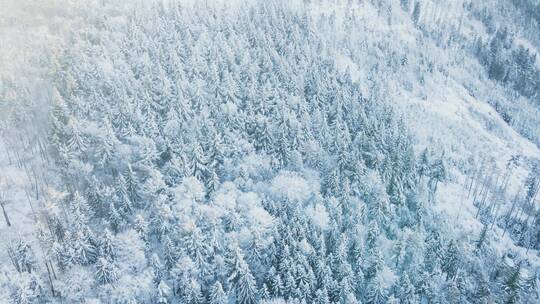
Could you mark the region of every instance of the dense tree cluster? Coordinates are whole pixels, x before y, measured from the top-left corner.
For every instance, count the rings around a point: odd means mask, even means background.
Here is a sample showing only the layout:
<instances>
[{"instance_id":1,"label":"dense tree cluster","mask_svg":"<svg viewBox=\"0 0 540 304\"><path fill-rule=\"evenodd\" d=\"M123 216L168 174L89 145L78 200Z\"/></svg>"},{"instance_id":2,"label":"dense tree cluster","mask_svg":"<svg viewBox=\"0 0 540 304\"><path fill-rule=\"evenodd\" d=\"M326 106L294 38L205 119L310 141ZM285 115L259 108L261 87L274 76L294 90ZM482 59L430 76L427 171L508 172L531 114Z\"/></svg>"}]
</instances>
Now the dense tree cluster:
<instances>
[{"instance_id":1,"label":"dense tree cluster","mask_svg":"<svg viewBox=\"0 0 540 304\"><path fill-rule=\"evenodd\" d=\"M487 42L477 41L476 48L477 55L481 63L486 67L489 77L500 82L506 83L518 92L536 102L536 106L540 106L537 89L540 84L540 71L536 65L536 54L530 52L527 48L522 45L516 46L513 42L514 36L505 28L499 28ZM507 116L506 120L510 120Z\"/></svg>"},{"instance_id":2,"label":"dense tree cluster","mask_svg":"<svg viewBox=\"0 0 540 304\"><path fill-rule=\"evenodd\" d=\"M490 232L485 228L474 243L453 241L429 206L436 203L438 185L448 179L444 156L426 150L416 157L406 127L383 99L363 96L350 74L336 66L333 46L319 34L318 25L328 29L333 18L316 19L270 1L250 7L243 12L206 7L185 9L176 4L157 6L139 11L127 21L103 17L73 40L73 45L58 57L55 65L48 147L60 179L48 196L46 208L40 214L41 266L33 249L21 239L8 247L17 275L8 285L13 303L78 302L89 300L116 303L349 303L485 303L536 300L538 274L508 256L500 257L489 248ZM540 182L537 175L530 175L528 196L536 196ZM412 17L418 19L421 7L416 1Z\"/></svg>"},{"instance_id":3,"label":"dense tree cluster","mask_svg":"<svg viewBox=\"0 0 540 304\"><path fill-rule=\"evenodd\" d=\"M540 142L540 134L535 127L539 122L540 97L538 93L540 74L537 51L540 47L540 4L529 0L513 1L473 1L466 5L468 13L483 24L487 32L485 36L476 34L474 39L467 39L463 46L471 50L485 70L489 78L504 88L504 98L490 98L489 102L499 113L504 120L521 134L532 141L538 146Z\"/></svg>"}]
</instances>

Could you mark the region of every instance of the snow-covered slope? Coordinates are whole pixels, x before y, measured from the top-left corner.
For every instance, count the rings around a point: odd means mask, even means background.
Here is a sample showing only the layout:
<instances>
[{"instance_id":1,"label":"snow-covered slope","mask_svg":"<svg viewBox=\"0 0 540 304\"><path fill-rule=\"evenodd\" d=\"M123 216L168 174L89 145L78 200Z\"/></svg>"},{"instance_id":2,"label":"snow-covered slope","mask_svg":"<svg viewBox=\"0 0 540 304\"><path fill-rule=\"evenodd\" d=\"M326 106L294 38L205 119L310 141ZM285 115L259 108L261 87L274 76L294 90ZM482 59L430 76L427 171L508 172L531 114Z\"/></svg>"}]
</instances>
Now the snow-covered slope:
<instances>
[{"instance_id":1,"label":"snow-covered slope","mask_svg":"<svg viewBox=\"0 0 540 304\"><path fill-rule=\"evenodd\" d=\"M513 194L523 188L524 181L531 170L531 160L540 160L540 150L537 145L521 135L505 121L489 102L491 98L510 98L502 92L501 86L488 78L484 69L472 54L460 50L463 45L442 44L426 35L433 30L448 29L452 26L457 26L464 38L487 37L486 30L482 23L468 15L463 2L454 2L449 6L438 1L422 1L422 12L416 25L411 15L413 11L412 5L402 12L397 2L386 4L390 14L381 13L374 4L364 1L357 5L345 4L335 4L321 8L316 5L314 11L316 15L333 13L342 20L354 15L363 29L360 33L346 34L340 39L354 41L356 35L358 40L376 45L377 41L386 45L385 54L395 54L408 56L409 62L396 71L382 72L383 76L375 81L385 93L384 98L389 99L401 115L414 136L417 153L428 147L438 153L444 153L449 171L449 179L440 188L434 208L442 213L444 221L453 228L457 237L472 241L479 236L483 225L476 217L477 210L466 188L471 174L482 164L493 166L493 170L502 175L511 159L517 159L516 166L511 173L508 192ZM353 61L347 53L337 55L337 62L342 70L349 69L353 78L365 87L365 93L369 94L373 84L365 76L374 65L386 65L389 56L365 53L360 49L346 49L358 58ZM524 259L529 259L538 267L540 260L536 250L525 253L525 249L515 245L511 238L496 227L494 234L497 250L501 255L508 250L517 250ZM511 208L512 202L510 197L506 197L501 208ZM436 68L431 72L425 73L426 61ZM414 83L419 70L423 81ZM537 52L530 43L531 52ZM521 37L518 42L526 39Z\"/></svg>"}]
</instances>

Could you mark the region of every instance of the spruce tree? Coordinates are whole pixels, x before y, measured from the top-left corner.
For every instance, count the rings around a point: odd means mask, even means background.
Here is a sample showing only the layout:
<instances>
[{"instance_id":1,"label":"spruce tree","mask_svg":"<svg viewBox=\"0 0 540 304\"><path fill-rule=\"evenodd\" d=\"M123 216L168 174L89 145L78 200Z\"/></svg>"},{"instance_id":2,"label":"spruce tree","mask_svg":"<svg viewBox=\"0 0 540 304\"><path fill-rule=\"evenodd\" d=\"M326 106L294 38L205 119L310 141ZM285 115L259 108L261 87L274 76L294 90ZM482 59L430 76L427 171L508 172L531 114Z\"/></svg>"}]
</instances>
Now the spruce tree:
<instances>
[{"instance_id":1,"label":"spruce tree","mask_svg":"<svg viewBox=\"0 0 540 304\"><path fill-rule=\"evenodd\" d=\"M161 280L158 285L157 288L157 299L156 299L158 304L166 304L170 303L168 299L169 298L170 288L165 282L166 281Z\"/></svg>"},{"instance_id":2,"label":"spruce tree","mask_svg":"<svg viewBox=\"0 0 540 304\"><path fill-rule=\"evenodd\" d=\"M451 241L446 248L444 257L442 263L442 270L446 275L447 279L452 280L456 277L460 264L459 252L457 247L454 241Z\"/></svg>"},{"instance_id":3,"label":"spruce tree","mask_svg":"<svg viewBox=\"0 0 540 304\"><path fill-rule=\"evenodd\" d=\"M96 270L95 271L95 278L98 284L108 284L116 282L118 279L118 270L115 264L112 260L102 257L100 257L97 261L95 265Z\"/></svg>"},{"instance_id":4,"label":"spruce tree","mask_svg":"<svg viewBox=\"0 0 540 304\"><path fill-rule=\"evenodd\" d=\"M522 288L521 269L521 263L517 263L514 267L510 267L506 275L502 284L503 289L506 296L506 303L520 303L520 293Z\"/></svg>"},{"instance_id":5,"label":"spruce tree","mask_svg":"<svg viewBox=\"0 0 540 304\"><path fill-rule=\"evenodd\" d=\"M215 283L214 284L210 291L209 299L209 303L212 304L224 304L228 303L227 295L226 295L220 282L219 281Z\"/></svg>"}]
</instances>

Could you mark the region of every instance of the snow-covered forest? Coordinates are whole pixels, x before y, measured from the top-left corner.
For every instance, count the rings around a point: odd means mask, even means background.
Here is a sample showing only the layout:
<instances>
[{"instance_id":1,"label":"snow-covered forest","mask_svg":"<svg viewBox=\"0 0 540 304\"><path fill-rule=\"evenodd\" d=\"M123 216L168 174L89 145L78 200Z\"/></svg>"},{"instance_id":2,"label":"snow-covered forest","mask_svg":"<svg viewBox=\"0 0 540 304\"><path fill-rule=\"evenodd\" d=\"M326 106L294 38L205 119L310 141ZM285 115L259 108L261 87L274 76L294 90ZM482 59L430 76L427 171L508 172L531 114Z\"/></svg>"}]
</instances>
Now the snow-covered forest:
<instances>
[{"instance_id":1,"label":"snow-covered forest","mask_svg":"<svg viewBox=\"0 0 540 304\"><path fill-rule=\"evenodd\" d=\"M232 1L128 0L57 1L0 0L0 255L0 303L127 303L238 304L469 303L540 303L540 3L536 0L236 0Z\"/></svg>"}]
</instances>

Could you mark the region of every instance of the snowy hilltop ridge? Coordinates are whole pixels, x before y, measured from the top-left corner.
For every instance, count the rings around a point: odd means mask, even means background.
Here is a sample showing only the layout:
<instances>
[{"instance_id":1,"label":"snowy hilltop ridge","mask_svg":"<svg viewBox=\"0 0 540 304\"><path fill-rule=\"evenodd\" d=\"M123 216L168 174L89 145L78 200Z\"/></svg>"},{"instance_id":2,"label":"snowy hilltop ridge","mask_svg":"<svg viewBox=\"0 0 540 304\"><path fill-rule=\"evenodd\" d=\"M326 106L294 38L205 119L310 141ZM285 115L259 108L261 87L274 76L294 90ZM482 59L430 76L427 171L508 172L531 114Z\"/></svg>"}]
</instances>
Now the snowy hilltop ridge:
<instances>
[{"instance_id":1,"label":"snowy hilltop ridge","mask_svg":"<svg viewBox=\"0 0 540 304\"><path fill-rule=\"evenodd\" d=\"M455 1L450 4L438 0L306 1L137 1L41 2L0 0L8 13L0 13L0 35L8 47L0 49L0 235L0 302L17 303L538 303L540 232L540 58L540 5L534 1Z\"/></svg>"}]
</instances>

